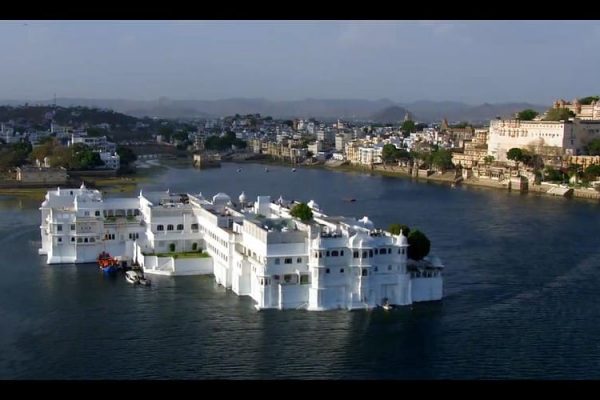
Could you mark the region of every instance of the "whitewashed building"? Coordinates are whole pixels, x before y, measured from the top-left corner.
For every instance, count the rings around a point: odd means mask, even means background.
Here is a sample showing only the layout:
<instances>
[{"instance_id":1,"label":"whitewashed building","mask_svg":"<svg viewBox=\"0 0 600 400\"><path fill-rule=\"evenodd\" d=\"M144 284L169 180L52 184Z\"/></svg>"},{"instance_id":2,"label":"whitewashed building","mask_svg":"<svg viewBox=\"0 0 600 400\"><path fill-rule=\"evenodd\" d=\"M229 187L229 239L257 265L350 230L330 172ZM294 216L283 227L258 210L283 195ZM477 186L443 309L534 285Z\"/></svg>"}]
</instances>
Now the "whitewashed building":
<instances>
[{"instance_id":1,"label":"whitewashed building","mask_svg":"<svg viewBox=\"0 0 600 400\"><path fill-rule=\"evenodd\" d=\"M563 155L577 155L581 154L585 145L594 138L600 138L600 121L574 119L564 121L542 121L538 120L524 121L516 119L504 120L491 120L488 139L488 155L493 156L495 160L506 161L506 153L512 148L554 148Z\"/></svg>"},{"instance_id":2,"label":"whitewashed building","mask_svg":"<svg viewBox=\"0 0 600 400\"><path fill-rule=\"evenodd\" d=\"M293 204L281 198L274 202L269 196L259 196L255 202L248 202L243 192L235 203L228 195L220 193L207 200L200 194L142 193L136 198L103 199L100 192L82 186L78 189L58 189L48 192L41 208L42 222L40 227L42 239L40 254L47 255L48 264L94 262L103 250L125 261L139 263L146 273L171 275L214 274L216 281L239 295L251 296L258 309L305 309L312 310L372 308L385 304L405 305L420 301L441 300L443 293L442 265L433 263L407 260L408 241L404 235L394 235L376 228L367 217L360 219L326 216L314 201L309 202L313 215L311 222L303 222L289 214Z\"/></svg>"}]
</instances>

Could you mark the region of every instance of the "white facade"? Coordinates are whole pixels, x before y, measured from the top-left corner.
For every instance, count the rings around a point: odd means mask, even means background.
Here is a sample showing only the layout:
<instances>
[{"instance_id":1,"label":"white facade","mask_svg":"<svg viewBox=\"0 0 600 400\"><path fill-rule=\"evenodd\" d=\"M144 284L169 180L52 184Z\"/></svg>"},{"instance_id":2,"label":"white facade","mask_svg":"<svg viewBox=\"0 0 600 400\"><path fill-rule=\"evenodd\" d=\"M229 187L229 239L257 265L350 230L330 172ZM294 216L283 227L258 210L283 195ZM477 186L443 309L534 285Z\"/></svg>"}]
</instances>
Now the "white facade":
<instances>
[{"instance_id":1,"label":"white facade","mask_svg":"<svg viewBox=\"0 0 600 400\"><path fill-rule=\"evenodd\" d=\"M42 218L41 230L42 242L40 253L47 255L48 264L94 262L102 250L126 260L139 263L146 273L173 275L214 274L216 282L233 290L236 294L252 296L257 308L295 309L300 308L311 310L371 308L385 303L403 305L419 301L441 300L443 293L442 266L429 263L414 264L407 261L407 238L401 234L397 236L375 228L366 216L360 220L342 217L330 217L322 213L314 200L307 204L313 209L313 221L304 223L290 215L291 204L282 199L272 203L270 196L259 196L254 203L247 203L243 193L235 204L226 194L218 193L209 202L200 195L159 193L140 194L137 198L102 199L100 192L82 187L78 189L59 189L48 192L41 208ZM193 252L201 249L211 257L173 257L176 253Z\"/></svg>"},{"instance_id":2,"label":"white facade","mask_svg":"<svg viewBox=\"0 0 600 400\"><path fill-rule=\"evenodd\" d=\"M100 159L104 162L106 168L117 170L120 168L120 156L116 153L104 152L100 152L99 155L100 155Z\"/></svg>"},{"instance_id":3,"label":"white facade","mask_svg":"<svg viewBox=\"0 0 600 400\"><path fill-rule=\"evenodd\" d=\"M566 121L535 121L507 120L494 120L490 121L488 141L488 155L494 156L495 160L506 161L506 152L512 148L545 147L553 147L567 155L577 155L581 153L583 148L591 139L600 137L600 121L582 121L578 119Z\"/></svg>"}]
</instances>

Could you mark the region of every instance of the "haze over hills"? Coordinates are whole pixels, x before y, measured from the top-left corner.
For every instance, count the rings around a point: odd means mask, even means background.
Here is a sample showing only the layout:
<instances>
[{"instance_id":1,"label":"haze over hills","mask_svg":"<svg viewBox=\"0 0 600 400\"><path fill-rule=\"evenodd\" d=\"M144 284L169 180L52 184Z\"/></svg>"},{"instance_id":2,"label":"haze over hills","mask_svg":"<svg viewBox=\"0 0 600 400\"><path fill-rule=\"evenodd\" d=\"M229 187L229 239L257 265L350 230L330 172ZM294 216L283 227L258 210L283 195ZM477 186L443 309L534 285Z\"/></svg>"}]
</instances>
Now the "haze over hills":
<instances>
[{"instance_id":1,"label":"haze over hills","mask_svg":"<svg viewBox=\"0 0 600 400\"><path fill-rule=\"evenodd\" d=\"M163 97L157 100L99 99L71 98L57 98L56 103L60 106L80 106L105 108L138 117L181 118L196 118L219 117L238 114L258 114L280 118L309 118L326 119L371 120L375 122L401 122L408 111L415 120L426 122L437 122L445 118L451 121L485 121L499 116L506 117L518 111L528 108L544 112L549 106L524 103L508 103L473 105L449 101L418 101L410 103L396 103L389 99L373 100L349 99L317 99L309 98L301 100L274 101L258 98L234 98L219 100L173 100ZM23 105L25 101L7 100L0 103L10 105ZM55 100L29 101L29 104L52 104Z\"/></svg>"}]
</instances>

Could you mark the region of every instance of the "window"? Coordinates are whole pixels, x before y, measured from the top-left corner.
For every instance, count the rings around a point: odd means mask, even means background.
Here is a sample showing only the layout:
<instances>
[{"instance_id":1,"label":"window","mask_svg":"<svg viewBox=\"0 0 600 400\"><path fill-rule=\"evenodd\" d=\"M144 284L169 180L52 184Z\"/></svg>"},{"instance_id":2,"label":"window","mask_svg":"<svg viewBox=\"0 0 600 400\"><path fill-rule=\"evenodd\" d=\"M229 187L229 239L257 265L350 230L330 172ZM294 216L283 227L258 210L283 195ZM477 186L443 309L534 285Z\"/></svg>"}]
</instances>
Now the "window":
<instances>
[{"instance_id":1,"label":"window","mask_svg":"<svg viewBox=\"0 0 600 400\"><path fill-rule=\"evenodd\" d=\"M89 211L85 211L84 214L84 216L89 216Z\"/></svg>"},{"instance_id":2,"label":"window","mask_svg":"<svg viewBox=\"0 0 600 400\"><path fill-rule=\"evenodd\" d=\"M169 231L173 231L174 227L172 224L168 224L170 225L167 225L167 230Z\"/></svg>"},{"instance_id":3,"label":"window","mask_svg":"<svg viewBox=\"0 0 600 400\"><path fill-rule=\"evenodd\" d=\"M88 237L84 238L84 242L87 243L88 243L88 238L86 238Z\"/></svg>"},{"instance_id":4,"label":"window","mask_svg":"<svg viewBox=\"0 0 600 400\"><path fill-rule=\"evenodd\" d=\"M302 274L300 277L300 284L309 284L309 275L307 274Z\"/></svg>"},{"instance_id":5,"label":"window","mask_svg":"<svg viewBox=\"0 0 600 400\"><path fill-rule=\"evenodd\" d=\"M331 256L336 257L337 257L339 253L337 253L339 252L335 250L331 252Z\"/></svg>"},{"instance_id":6,"label":"window","mask_svg":"<svg viewBox=\"0 0 600 400\"><path fill-rule=\"evenodd\" d=\"M95 216L100 216L100 211L95 211Z\"/></svg>"},{"instance_id":7,"label":"window","mask_svg":"<svg viewBox=\"0 0 600 400\"><path fill-rule=\"evenodd\" d=\"M71 224L70 227L71 231L75 231L76 230L76 226L75 224Z\"/></svg>"},{"instance_id":8,"label":"window","mask_svg":"<svg viewBox=\"0 0 600 400\"><path fill-rule=\"evenodd\" d=\"M373 257L373 250L369 250L369 257Z\"/></svg>"},{"instance_id":9,"label":"window","mask_svg":"<svg viewBox=\"0 0 600 400\"><path fill-rule=\"evenodd\" d=\"M326 256L329 257L330 255L330 251L326 251Z\"/></svg>"},{"instance_id":10,"label":"window","mask_svg":"<svg viewBox=\"0 0 600 400\"><path fill-rule=\"evenodd\" d=\"M357 258L359 257L359 253L358 251L354 251L353 254L353 258Z\"/></svg>"},{"instance_id":11,"label":"window","mask_svg":"<svg viewBox=\"0 0 600 400\"><path fill-rule=\"evenodd\" d=\"M191 230L193 231L197 231L199 227L200 226L196 223L192 224L191 225Z\"/></svg>"},{"instance_id":12,"label":"window","mask_svg":"<svg viewBox=\"0 0 600 400\"><path fill-rule=\"evenodd\" d=\"M344 273L344 268L341 268L340 271L340 273Z\"/></svg>"},{"instance_id":13,"label":"window","mask_svg":"<svg viewBox=\"0 0 600 400\"><path fill-rule=\"evenodd\" d=\"M75 237L71 237L71 242L75 242Z\"/></svg>"},{"instance_id":14,"label":"window","mask_svg":"<svg viewBox=\"0 0 600 400\"><path fill-rule=\"evenodd\" d=\"M365 268L363 268L362 271L362 276L367 276L368 274L368 270Z\"/></svg>"},{"instance_id":15,"label":"window","mask_svg":"<svg viewBox=\"0 0 600 400\"><path fill-rule=\"evenodd\" d=\"M344 252L342 249L340 252L340 256L344 256Z\"/></svg>"},{"instance_id":16,"label":"window","mask_svg":"<svg viewBox=\"0 0 600 400\"><path fill-rule=\"evenodd\" d=\"M278 265L280 264L280 259L279 258L275 258L275 264Z\"/></svg>"},{"instance_id":17,"label":"window","mask_svg":"<svg viewBox=\"0 0 600 400\"><path fill-rule=\"evenodd\" d=\"M392 249L390 248L386 249L388 250L387 253L390 254L392 253Z\"/></svg>"},{"instance_id":18,"label":"window","mask_svg":"<svg viewBox=\"0 0 600 400\"><path fill-rule=\"evenodd\" d=\"M367 251L363 251L362 256L362 258L367 258Z\"/></svg>"},{"instance_id":19,"label":"window","mask_svg":"<svg viewBox=\"0 0 600 400\"><path fill-rule=\"evenodd\" d=\"M96 242L95 241L95 237L94 239L93 237L88 240L92 243Z\"/></svg>"},{"instance_id":20,"label":"window","mask_svg":"<svg viewBox=\"0 0 600 400\"><path fill-rule=\"evenodd\" d=\"M292 258L285 258L284 261L285 264L292 264Z\"/></svg>"},{"instance_id":21,"label":"window","mask_svg":"<svg viewBox=\"0 0 600 400\"><path fill-rule=\"evenodd\" d=\"M157 231L164 231L164 226L162 225L157 225Z\"/></svg>"},{"instance_id":22,"label":"window","mask_svg":"<svg viewBox=\"0 0 600 400\"><path fill-rule=\"evenodd\" d=\"M59 237L57 240L60 244L62 242L62 238Z\"/></svg>"},{"instance_id":23,"label":"window","mask_svg":"<svg viewBox=\"0 0 600 400\"><path fill-rule=\"evenodd\" d=\"M297 258L297 263L302 263L302 258L300 257Z\"/></svg>"},{"instance_id":24,"label":"window","mask_svg":"<svg viewBox=\"0 0 600 400\"><path fill-rule=\"evenodd\" d=\"M62 230L62 224L58 224L56 227L57 232L61 232Z\"/></svg>"},{"instance_id":25,"label":"window","mask_svg":"<svg viewBox=\"0 0 600 400\"><path fill-rule=\"evenodd\" d=\"M388 265L388 271L391 271L392 270L392 266L390 265Z\"/></svg>"},{"instance_id":26,"label":"window","mask_svg":"<svg viewBox=\"0 0 600 400\"><path fill-rule=\"evenodd\" d=\"M378 253L378 249L375 249L374 252L375 255L379 254Z\"/></svg>"},{"instance_id":27,"label":"window","mask_svg":"<svg viewBox=\"0 0 600 400\"><path fill-rule=\"evenodd\" d=\"M328 267L326 270L327 275L328 274L330 273L330 269Z\"/></svg>"},{"instance_id":28,"label":"window","mask_svg":"<svg viewBox=\"0 0 600 400\"><path fill-rule=\"evenodd\" d=\"M178 224L177 226L177 230L180 231L184 229L184 225L182 224Z\"/></svg>"}]
</instances>

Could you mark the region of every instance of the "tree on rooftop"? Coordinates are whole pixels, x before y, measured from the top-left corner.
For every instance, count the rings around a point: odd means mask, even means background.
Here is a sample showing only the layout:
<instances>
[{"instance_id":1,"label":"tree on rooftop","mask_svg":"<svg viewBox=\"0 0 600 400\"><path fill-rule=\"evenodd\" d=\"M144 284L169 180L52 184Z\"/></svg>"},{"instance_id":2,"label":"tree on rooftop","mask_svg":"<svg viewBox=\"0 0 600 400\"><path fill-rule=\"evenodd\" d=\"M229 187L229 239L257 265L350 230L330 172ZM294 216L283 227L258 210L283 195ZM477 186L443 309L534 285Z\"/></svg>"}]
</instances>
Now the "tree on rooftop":
<instances>
[{"instance_id":1,"label":"tree on rooftop","mask_svg":"<svg viewBox=\"0 0 600 400\"><path fill-rule=\"evenodd\" d=\"M423 233L418 230L413 230L408 236L408 258L419 261L429 254L430 250L430 240Z\"/></svg>"},{"instance_id":2,"label":"tree on rooftop","mask_svg":"<svg viewBox=\"0 0 600 400\"><path fill-rule=\"evenodd\" d=\"M313 214L311 208L305 203L300 203L295 205L294 205L290 213L293 217L299 218L302 222L307 222L313 219Z\"/></svg>"},{"instance_id":3,"label":"tree on rooftop","mask_svg":"<svg viewBox=\"0 0 600 400\"><path fill-rule=\"evenodd\" d=\"M539 115L539 113L534 110L530 109L526 109L520 112L519 112L517 116L519 120L529 121L533 120L535 117Z\"/></svg>"},{"instance_id":4,"label":"tree on rooftop","mask_svg":"<svg viewBox=\"0 0 600 400\"><path fill-rule=\"evenodd\" d=\"M394 235L398 235L402 230L403 235L408 237L410 233L410 228L406 225L394 223L389 226L388 229L389 232Z\"/></svg>"},{"instance_id":5,"label":"tree on rooftop","mask_svg":"<svg viewBox=\"0 0 600 400\"><path fill-rule=\"evenodd\" d=\"M574 113L570 110L566 108L553 108L547 112L546 116L543 121L556 121L567 120L570 118L575 117L575 113Z\"/></svg>"}]
</instances>

